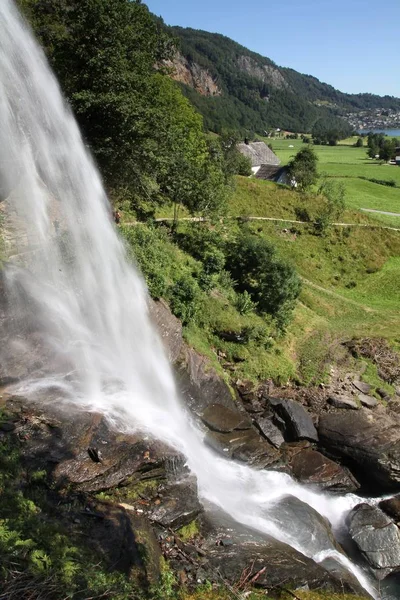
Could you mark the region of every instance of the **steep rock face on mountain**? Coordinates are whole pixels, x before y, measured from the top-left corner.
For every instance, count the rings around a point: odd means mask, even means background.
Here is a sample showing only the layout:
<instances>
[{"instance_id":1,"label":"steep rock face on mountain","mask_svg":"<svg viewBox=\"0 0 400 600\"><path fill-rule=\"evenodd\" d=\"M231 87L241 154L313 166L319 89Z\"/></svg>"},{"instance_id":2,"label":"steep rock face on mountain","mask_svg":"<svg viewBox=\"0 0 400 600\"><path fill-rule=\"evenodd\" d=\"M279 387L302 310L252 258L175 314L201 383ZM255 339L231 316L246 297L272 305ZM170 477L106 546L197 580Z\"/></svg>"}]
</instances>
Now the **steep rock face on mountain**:
<instances>
[{"instance_id":1,"label":"steep rock face on mountain","mask_svg":"<svg viewBox=\"0 0 400 600\"><path fill-rule=\"evenodd\" d=\"M254 52L223 35L189 28L171 27L172 34L178 39L180 56L174 77L183 84L184 93L203 116L206 128L218 133L224 129L233 129L247 135L252 132L265 136L265 130L276 128L301 133L310 132L318 122L318 128L339 130L345 138L351 131L351 127L342 117L353 111L378 108L400 110L400 99L367 94L345 94L312 76L299 73L292 69L278 66L270 59Z\"/></svg>"},{"instance_id":2,"label":"steep rock face on mountain","mask_svg":"<svg viewBox=\"0 0 400 600\"><path fill-rule=\"evenodd\" d=\"M245 72L249 75L258 79L265 83L269 83L274 87L280 89L289 89L289 85L278 68L267 64L260 66L255 59L254 60L251 56L243 55L238 57L237 64L239 66L240 70Z\"/></svg>"},{"instance_id":3,"label":"steep rock face on mountain","mask_svg":"<svg viewBox=\"0 0 400 600\"><path fill-rule=\"evenodd\" d=\"M213 77L208 70L196 63L189 60L179 53L177 53L172 61L166 61L166 65L170 70L171 77L175 80L189 86L201 95L209 97L221 95L222 91L218 86Z\"/></svg>"}]
</instances>

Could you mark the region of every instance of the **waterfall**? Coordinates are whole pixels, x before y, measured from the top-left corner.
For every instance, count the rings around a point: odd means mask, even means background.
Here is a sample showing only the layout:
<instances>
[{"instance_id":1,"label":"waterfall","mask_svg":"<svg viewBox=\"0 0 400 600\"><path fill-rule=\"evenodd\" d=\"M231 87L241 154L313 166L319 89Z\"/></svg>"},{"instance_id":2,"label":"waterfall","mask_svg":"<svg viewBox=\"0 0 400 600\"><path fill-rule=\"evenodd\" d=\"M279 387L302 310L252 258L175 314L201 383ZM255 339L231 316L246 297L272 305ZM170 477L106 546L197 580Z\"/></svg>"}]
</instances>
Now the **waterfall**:
<instances>
[{"instance_id":1,"label":"waterfall","mask_svg":"<svg viewBox=\"0 0 400 600\"><path fill-rule=\"evenodd\" d=\"M123 244L117 235L99 174L85 146L76 123L49 68L44 55L16 10L12 0L2 0L0 10L0 191L7 197L5 213L6 225L13 228L15 240L9 246L10 258L5 270L12 317L8 324L12 350L21 354L40 351L41 365L24 384L24 391L39 395L46 391L57 401L75 404L87 410L102 412L114 426L127 431L139 429L173 446L186 456L189 468L196 475L201 499L216 506L237 521L265 534L269 534L319 561L327 555L311 545L301 546L270 511L283 496L290 494L309 504L336 527L341 527L345 513L360 500L355 496L333 497L304 488L285 474L257 470L217 456L203 442L202 435L181 404L170 367L148 316L146 288L140 273L128 262ZM369 591L373 592L362 571L348 561L347 565Z\"/></svg>"}]
</instances>

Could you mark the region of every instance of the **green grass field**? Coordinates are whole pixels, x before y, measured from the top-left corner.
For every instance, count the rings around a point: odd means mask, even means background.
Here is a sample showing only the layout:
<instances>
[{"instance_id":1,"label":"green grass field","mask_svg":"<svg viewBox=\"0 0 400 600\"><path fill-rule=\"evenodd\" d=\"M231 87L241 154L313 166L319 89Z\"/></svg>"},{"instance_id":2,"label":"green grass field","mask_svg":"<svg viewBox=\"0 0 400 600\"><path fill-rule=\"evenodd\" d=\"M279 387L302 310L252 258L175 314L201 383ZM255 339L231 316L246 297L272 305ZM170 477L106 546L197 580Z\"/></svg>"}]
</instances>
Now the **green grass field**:
<instances>
[{"instance_id":1,"label":"green grass field","mask_svg":"<svg viewBox=\"0 0 400 600\"><path fill-rule=\"evenodd\" d=\"M279 345L282 361L294 363L301 379L306 382L316 381L323 376L324 370L341 349L340 343L355 336L366 337L383 337L396 344L400 338L400 319L398 308L400 293L400 232L380 229L380 227L331 227L325 236L315 236L311 225L289 225L283 222L253 221L249 225L254 232L274 243L280 254L294 264L303 280L303 290L286 338ZM275 216L279 218L292 218L299 204L306 203L311 215L317 210L320 199L312 195L304 196L267 182L239 178L236 192L230 204L230 210L243 215L252 213L256 216ZM376 224L375 220L365 213L348 208L342 220L356 223L358 218L365 223ZM381 186L384 190L392 189Z\"/></svg>"},{"instance_id":2,"label":"green grass field","mask_svg":"<svg viewBox=\"0 0 400 600\"><path fill-rule=\"evenodd\" d=\"M366 154L366 148L357 148L352 145L356 138L345 140L348 144L343 143L336 146L313 146L319 160L319 172L340 179L345 185L347 193L346 202L348 207L355 209L367 208L389 212L400 213L400 167L391 165L383 164L378 161L369 159ZM283 164L287 164L290 160L304 145L301 140L291 140L277 139L264 141L272 143L273 148ZM374 219L389 226L399 226L400 217L369 215ZM398 187L393 188L368 181L369 179L394 180Z\"/></svg>"}]
</instances>

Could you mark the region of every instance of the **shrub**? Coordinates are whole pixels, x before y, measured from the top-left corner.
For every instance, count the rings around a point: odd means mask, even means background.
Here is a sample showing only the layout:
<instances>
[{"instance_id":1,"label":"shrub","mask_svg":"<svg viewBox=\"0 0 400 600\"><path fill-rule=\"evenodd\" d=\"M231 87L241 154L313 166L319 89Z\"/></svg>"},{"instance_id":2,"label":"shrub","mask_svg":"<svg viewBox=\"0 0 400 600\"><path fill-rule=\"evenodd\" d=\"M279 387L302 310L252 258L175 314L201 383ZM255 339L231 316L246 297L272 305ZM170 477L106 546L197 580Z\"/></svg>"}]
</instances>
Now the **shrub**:
<instances>
[{"instance_id":1,"label":"shrub","mask_svg":"<svg viewBox=\"0 0 400 600\"><path fill-rule=\"evenodd\" d=\"M288 263L279 258L276 254L275 248L269 243L247 232L240 235L231 246L227 261L227 265L233 278L237 281L237 288L242 294L246 291L257 306L259 312L271 314L276 320L279 327L283 327L288 321L301 288L300 280L294 268Z\"/></svg>"},{"instance_id":2,"label":"shrub","mask_svg":"<svg viewBox=\"0 0 400 600\"><path fill-rule=\"evenodd\" d=\"M255 310L256 306L251 297L249 293L246 290L242 293L238 293L237 295L235 304L236 308L241 315L245 315Z\"/></svg>"},{"instance_id":3,"label":"shrub","mask_svg":"<svg viewBox=\"0 0 400 600\"><path fill-rule=\"evenodd\" d=\"M199 310L201 301L201 291L196 281L188 276L181 276L174 285L170 287L168 294L172 311L177 317L181 319L183 324L185 325L194 320Z\"/></svg>"}]
</instances>

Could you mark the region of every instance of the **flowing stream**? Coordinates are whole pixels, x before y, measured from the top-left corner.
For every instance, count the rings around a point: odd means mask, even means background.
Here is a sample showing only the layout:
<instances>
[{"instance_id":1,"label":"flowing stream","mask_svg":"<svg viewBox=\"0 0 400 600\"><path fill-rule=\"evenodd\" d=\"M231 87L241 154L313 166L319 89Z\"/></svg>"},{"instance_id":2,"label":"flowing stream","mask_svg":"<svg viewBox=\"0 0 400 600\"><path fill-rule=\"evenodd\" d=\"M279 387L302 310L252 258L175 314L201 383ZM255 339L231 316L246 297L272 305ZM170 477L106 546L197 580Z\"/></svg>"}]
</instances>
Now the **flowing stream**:
<instances>
[{"instance_id":1,"label":"flowing stream","mask_svg":"<svg viewBox=\"0 0 400 600\"><path fill-rule=\"evenodd\" d=\"M230 515L233 519L262 533L269 534L319 561L332 555L354 573L365 588L375 594L362 570L335 551L318 548L312 542L300 544L295 533L290 533L272 510L282 496L290 494L309 504L339 529L348 510L360 500L355 496L332 497L306 489L284 474L256 470L215 455L202 441L203 436L181 405L171 370L148 316L147 293L142 277L127 260L124 246L116 233L100 177L43 54L19 16L12 0L0 0L0 188L7 199L6 218L12 221L16 243L6 269L6 277L13 313L10 323L14 330L13 350L22 354L32 346L32 336L22 334L34 331L35 344L39 344L47 366L25 383L24 391L40 395L45 390L57 391L59 398L89 410L102 411L117 428L128 430L140 429L183 452L191 470L197 477L200 497Z\"/></svg>"}]
</instances>

